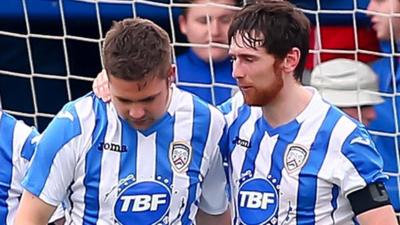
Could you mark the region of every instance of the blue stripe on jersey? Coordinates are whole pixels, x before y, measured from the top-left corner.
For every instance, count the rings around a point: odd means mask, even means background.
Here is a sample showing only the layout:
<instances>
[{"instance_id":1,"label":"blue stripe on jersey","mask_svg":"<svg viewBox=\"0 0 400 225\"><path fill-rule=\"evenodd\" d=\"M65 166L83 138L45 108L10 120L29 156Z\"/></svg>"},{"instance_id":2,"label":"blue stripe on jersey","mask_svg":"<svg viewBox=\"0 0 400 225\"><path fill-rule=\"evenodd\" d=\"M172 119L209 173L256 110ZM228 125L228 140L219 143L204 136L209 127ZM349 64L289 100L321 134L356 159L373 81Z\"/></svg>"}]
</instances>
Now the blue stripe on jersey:
<instances>
[{"instance_id":1,"label":"blue stripe on jersey","mask_svg":"<svg viewBox=\"0 0 400 225\"><path fill-rule=\"evenodd\" d=\"M315 206L317 193L317 182L318 178L317 175L322 165L326 155L328 149L329 143L330 138L333 130L339 119L342 115L337 109L330 107L320 128L317 134L313 143L310 148L309 154L310 154L306 163L299 173L299 182L297 200L297 210L296 215L297 224L305 224L309 225L311 224L315 224Z\"/></svg>"},{"instance_id":2,"label":"blue stripe on jersey","mask_svg":"<svg viewBox=\"0 0 400 225\"><path fill-rule=\"evenodd\" d=\"M200 174L195 173L196 171L200 171L203 156L206 143L208 139L208 132L203 131L209 131L210 125L211 114L210 110L206 104L199 100L195 95L193 98L194 110L193 121L191 147L192 145L192 159L187 173L190 178L189 190L187 203L193 202L196 197L196 183L200 182L199 180ZM187 204L186 206L184 215L182 217L182 224L190 224L192 223L189 219L190 208L191 204Z\"/></svg>"},{"instance_id":3,"label":"blue stripe on jersey","mask_svg":"<svg viewBox=\"0 0 400 225\"><path fill-rule=\"evenodd\" d=\"M0 163L1 167L0 174L0 224L7 224L6 222L8 211L8 205L6 201L9 197L8 192L11 183L12 177L12 170L13 166L12 161L13 163L12 157L14 149L13 148L13 142L16 120L10 116L3 113L0 119L0 132L1 136L0 141Z\"/></svg>"},{"instance_id":4,"label":"blue stripe on jersey","mask_svg":"<svg viewBox=\"0 0 400 225\"><path fill-rule=\"evenodd\" d=\"M255 130L252 135L250 139L251 146L246 151L246 155L244 160L244 164L242 166L242 171L241 169L242 174L247 172L245 171L251 171L251 174L254 174L256 158L259 152L260 148L261 141L263 138L265 134L262 124L264 123L263 121L263 117L261 117L256 121L255 126Z\"/></svg>"},{"instance_id":5,"label":"blue stripe on jersey","mask_svg":"<svg viewBox=\"0 0 400 225\"><path fill-rule=\"evenodd\" d=\"M342 147L341 151L352 163L357 170L360 176L364 179L366 183L372 183L377 181L382 182L386 181L387 177L381 172L383 167L383 162L382 158L378 152L370 136L364 127L359 126L347 137Z\"/></svg>"},{"instance_id":6,"label":"blue stripe on jersey","mask_svg":"<svg viewBox=\"0 0 400 225\"><path fill-rule=\"evenodd\" d=\"M336 224L334 216L334 214L337 208L337 204L339 193L339 188L338 186L334 184L332 190L331 194L332 196L331 203L333 210L331 212L331 217L334 225L335 224Z\"/></svg>"},{"instance_id":7,"label":"blue stripe on jersey","mask_svg":"<svg viewBox=\"0 0 400 225\"><path fill-rule=\"evenodd\" d=\"M162 180L168 179L169 183L172 184L173 174L172 168L169 160L169 152L170 144L173 142L174 132L175 117L168 116L168 121L172 121L168 123L162 123L167 125L164 125L156 134L156 162L157 168L156 166L155 176L157 180L159 175Z\"/></svg>"},{"instance_id":8,"label":"blue stripe on jersey","mask_svg":"<svg viewBox=\"0 0 400 225\"><path fill-rule=\"evenodd\" d=\"M92 143L91 147L87 153L85 159L85 176L83 182L86 190L84 198L84 207L83 224L96 224L98 219L99 205L99 188L101 169L101 165L103 153L102 150L99 150L100 143L104 142L105 137L107 130L108 125L106 104L98 101L101 101L94 97L93 104L93 111L95 112L96 116L95 128L92 134Z\"/></svg>"},{"instance_id":9,"label":"blue stripe on jersey","mask_svg":"<svg viewBox=\"0 0 400 225\"><path fill-rule=\"evenodd\" d=\"M39 196L45 185L50 172L50 168L52 167L54 159L59 150L67 143L75 137L81 134L80 122L73 102L66 104L62 110L52 121L46 129L43 134L39 144L37 146L35 154L36 161L41 163L33 163L28 171L26 176L22 183L25 189L37 196ZM34 171L42 171L41 173L37 173Z\"/></svg>"},{"instance_id":10,"label":"blue stripe on jersey","mask_svg":"<svg viewBox=\"0 0 400 225\"><path fill-rule=\"evenodd\" d=\"M136 169L137 151L138 145L137 141L138 137L138 133L131 126L128 122L122 119L120 119L122 126L122 135L121 133L122 138L121 143L127 146L128 151L122 154L121 153L120 160L119 181L126 178L130 175L136 175Z\"/></svg>"},{"instance_id":11,"label":"blue stripe on jersey","mask_svg":"<svg viewBox=\"0 0 400 225\"><path fill-rule=\"evenodd\" d=\"M39 134L36 129L32 129L32 131L26 140L21 151L21 157L29 161L30 161L34 153L35 148L37 143L36 142L34 143L31 142L33 138L39 135Z\"/></svg>"}]
</instances>

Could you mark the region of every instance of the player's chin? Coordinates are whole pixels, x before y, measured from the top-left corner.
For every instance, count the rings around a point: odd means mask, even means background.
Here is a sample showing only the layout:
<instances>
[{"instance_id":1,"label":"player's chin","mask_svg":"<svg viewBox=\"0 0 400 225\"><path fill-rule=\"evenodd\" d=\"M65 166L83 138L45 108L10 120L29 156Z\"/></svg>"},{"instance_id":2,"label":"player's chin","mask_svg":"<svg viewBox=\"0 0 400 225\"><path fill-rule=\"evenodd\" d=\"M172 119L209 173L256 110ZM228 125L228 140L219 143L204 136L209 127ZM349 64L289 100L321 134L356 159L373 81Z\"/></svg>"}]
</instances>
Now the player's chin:
<instances>
[{"instance_id":1,"label":"player's chin","mask_svg":"<svg viewBox=\"0 0 400 225\"><path fill-rule=\"evenodd\" d=\"M244 95L244 103L250 106L262 106L263 104L262 102L258 101L254 98L248 95Z\"/></svg>"}]
</instances>

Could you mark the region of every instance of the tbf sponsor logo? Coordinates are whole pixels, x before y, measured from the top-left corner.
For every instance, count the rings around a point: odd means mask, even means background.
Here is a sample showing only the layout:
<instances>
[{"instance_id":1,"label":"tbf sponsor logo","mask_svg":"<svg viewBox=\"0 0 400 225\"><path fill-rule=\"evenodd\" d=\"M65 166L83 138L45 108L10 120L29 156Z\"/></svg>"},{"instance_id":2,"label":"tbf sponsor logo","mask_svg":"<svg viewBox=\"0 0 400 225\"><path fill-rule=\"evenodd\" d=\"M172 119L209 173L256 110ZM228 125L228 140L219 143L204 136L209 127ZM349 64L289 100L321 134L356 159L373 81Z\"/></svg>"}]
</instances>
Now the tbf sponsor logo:
<instances>
[{"instance_id":1,"label":"tbf sponsor logo","mask_svg":"<svg viewBox=\"0 0 400 225\"><path fill-rule=\"evenodd\" d=\"M133 212L152 211L157 211L159 208L159 206L167 203L167 195L165 194L156 194L152 195L131 195L121 196L122 203L121 212L125 212L129 211L129 210Z\"/></svg>"},{"instance_id":2,"label":"tbf sponsor logo","mask_svg":"<svg viewBox=\"0 0 400 225\"><path fill-rule=\"evenodd\" d=\"M239 192L241 200L239 204L240 204L240 207L252 208L255 209L259 208L264 210L268 208L268 205L272 205L276 203L275 200L275 194L273 193L266 193L254 191L242 191L240 192Z\"/></svg>"},{"instance_id":3,"label":"tbf sponsor logo","mask_svg":"<svg viewBox=\"0 0 400 225\"><path fill-rule=\"evenodd\" d=\"M160 182L156 181L143 181L141 182L132 183L122 189L119 194L115 203L114 208L115 219L121 224L132 224L133 221L138 224L156 224L161 221L166 215L170 206L171 195L167 186Z\"/></svg>"},{"instance_id":4,"label":"tbf sponsor logo","mask_svg":"<svg viewBox=\"0 0 400 225\"><path fill-rule=\"evenodd\" d=\"M261 178L254 178L246 181L239 187L237 204L239 219L245 224L263 224L269 221L274 217L277 210L278 204L278 196L277 191L275 187L269 180Z\"/></svg>"}]
</instances>

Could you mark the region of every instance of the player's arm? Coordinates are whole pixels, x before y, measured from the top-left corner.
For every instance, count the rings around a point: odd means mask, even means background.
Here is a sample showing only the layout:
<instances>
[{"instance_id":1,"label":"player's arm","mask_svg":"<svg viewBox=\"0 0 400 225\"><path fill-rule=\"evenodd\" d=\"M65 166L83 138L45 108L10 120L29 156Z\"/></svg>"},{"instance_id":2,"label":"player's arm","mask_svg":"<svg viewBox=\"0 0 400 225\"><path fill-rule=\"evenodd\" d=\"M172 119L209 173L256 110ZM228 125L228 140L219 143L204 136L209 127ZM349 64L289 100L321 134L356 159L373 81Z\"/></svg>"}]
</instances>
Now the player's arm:
<instances>
[{"instance_id":1,"label":"player's arm","mask_svg":"<svg viewBox=\"0 0 400 225\"><path fill-rule=\"evenodd\" d=\"M384 184L380 182L374 182L376 183L371 183L362 189L349 194L348 196L353 210L357 217L357 218L361 225L376 225L381 224L390 225L394 225L398 224L396 218L395 214L388 195L386 190Z\"/></svg>"},{"instance_id":2,"label":"player's arm","mask_svg":"<svg viewBox=\"0 0 400 225\"><path fill-rule=\"evenodd\" d=\"M217 215L211 215L204 212L203 210L199 209L196 216L196 220L197 224L202 225L227 225L231 224L231 218L230 211L228 208L223 214Z\"/></svg>"},{"instance_id":3,"label":"player's arm","mask_svg":"<svg viewBox=\"0 0 400 225\"><path fill-rule=\"evenodd\" d=\"M56 207L48 204L39 198L27 191L24 191L21 200L16 216L14 224L17 225L46 225L48 222L51 216L55 211Z\"/></svg>"},{"instance_id":4,"label":"player's arm","mask_svg":"<svg viewBox=\"0 0 400 225\"><path fill-rule=\"evenodd\" d=\"M384 206L374 209L370 210L357 216L358 220L361 225L378 225L382 224L389 225L398 225L393 208L391 205L386 205L388 206Z\"/></svg>"}]
</instances>

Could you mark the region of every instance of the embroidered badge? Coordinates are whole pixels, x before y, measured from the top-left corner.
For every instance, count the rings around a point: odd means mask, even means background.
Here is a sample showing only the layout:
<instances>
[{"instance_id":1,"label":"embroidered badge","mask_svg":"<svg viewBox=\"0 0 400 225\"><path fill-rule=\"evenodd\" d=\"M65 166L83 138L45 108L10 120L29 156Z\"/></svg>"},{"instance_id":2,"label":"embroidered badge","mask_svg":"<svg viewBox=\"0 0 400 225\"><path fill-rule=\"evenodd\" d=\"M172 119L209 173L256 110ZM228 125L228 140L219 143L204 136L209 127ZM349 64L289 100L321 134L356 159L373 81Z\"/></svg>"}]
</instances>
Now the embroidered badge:
<instances>
[{"instance_id":1,"label":"embroidered badge","mask_svg":"<svg viewBox=\"0 0 400 225\"><path fill-rule=\"evenodd\" d=\"M185 142L181 141L177 141L170 144L169 156L170 162L173 168L176 172L185 172L191 160L192 154L192 149L190 145Z\"/></svg>"},{"instance_id":2,"label":"embroidered badge","mask_svg":"<svg viewBox=\"0 0 400 225\"><path fill-rule=\"evenodd\" d=\"M309 150L305 147L301 145L297 144L291 144L287 146L287 147L284 158L285 166L286 169L289 174L303 167L308 158L309 154Z\"/></svg>"}]
</instances>

